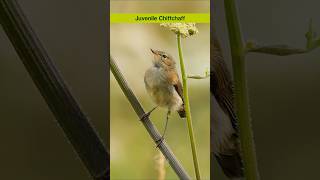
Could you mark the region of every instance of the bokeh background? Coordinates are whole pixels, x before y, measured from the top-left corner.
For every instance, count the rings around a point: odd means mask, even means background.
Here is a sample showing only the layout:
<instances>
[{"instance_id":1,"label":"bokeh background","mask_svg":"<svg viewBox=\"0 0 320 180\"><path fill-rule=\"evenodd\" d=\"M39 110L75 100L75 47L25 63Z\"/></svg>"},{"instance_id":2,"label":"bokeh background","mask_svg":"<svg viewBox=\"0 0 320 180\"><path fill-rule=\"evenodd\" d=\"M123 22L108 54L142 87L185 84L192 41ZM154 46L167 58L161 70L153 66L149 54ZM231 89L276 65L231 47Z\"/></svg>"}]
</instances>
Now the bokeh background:
<instances>
[{"instance_id":1,"label":"bokeh background","mask_svg":"<svg viewBox=\"0 0 320 180\"><path fill-rule=\"evenodd\" d=\"M307 54L284 57L280 57L260 54L251 54L247 56L247 72L251 112L261 179L272 180L286 180L319 179L318 170L320 158L320 143L319 139L320 135L319 129L320 121L319 115L320 89L319 76L320 78L320 48ZM304 35L308 27L309 19L312 18L314 22L316 32L320 33L320 14L319 10L320 2L316 0L296 1L284 0L280 1L276 0L262 1L242 0L238 2L238 8L240 16L243 34L246 39L255 40L267 44L287 44L296 47L305 47L306 42ZM216 28L224 48L225 58L231 69L231 62L226 25L224 17L223 0L214 0L214 6L216 22ZM217 164L214 164L215 170L213 178L220 180L226 180Z\"/></svg>"},{"instance_id":2,"label":"bokeh background","mask_svg":"<svg viewBox=\"0 0 320 180\"><path fill-rule=\"evenodd\" d=\"M54 117L32 81L0 25L0 80L1 84L0 93L0 112L1 116L0 135L1 146L0 151L0 179L21 180L19 179L42 180L73 179L80 180L87 180L91 179L58 125ZM91 1L79 0L75 3L71 0L30 0L26 1L18 0L34 29L51 57L55 62L71 89L73 94L82 106L82 108L90 118L93 125L107 145L109 140L108 136L107 109L107 69L105 60L107 56L107 46L106 1Z\"/></svg>"},{"instance_id":3,"label":"bokeh background","mask_svg":"<svg viewBox=\"0 0 320 180\"><path fill-rule=\"evenodd\" d=\"M110 82L111 126L111 138L110 142L111 150L111 179L155 179L157 176L155 156L158 154L158 150L142 124L139 120L133 109L119 87L113 76ZM178 64L177 69L180 73L180 68L178 60L178 52L175 34L165 28L159 26L159 24L111 24L111 53L115 60L134 92L141 102L146 112L155 106L146 91L144 85L144 73L152 64L152 55L150 48L166 51L173 56ZM209 78L202 80L197 80L189 79L190 97L191 110L192 114L201 171L204 179L209 179L210 161L210 149L209 136L210 132L209 109ZM199 34L182 40L184 56L186 64L187 72L194 74L204 74L206 68L209 68L210 48L209 44L210 28L209 24L198 24ZM165 138L177 157L192 176L194 175L192 156L186 121L181 119L176 112L173 112L169 122ZM151 119L162 134L166 117L167 109L161 108L152 113ZM168 179L177 178L170 166L166 163L165 167Z\"/></svg>"}]
</instances>

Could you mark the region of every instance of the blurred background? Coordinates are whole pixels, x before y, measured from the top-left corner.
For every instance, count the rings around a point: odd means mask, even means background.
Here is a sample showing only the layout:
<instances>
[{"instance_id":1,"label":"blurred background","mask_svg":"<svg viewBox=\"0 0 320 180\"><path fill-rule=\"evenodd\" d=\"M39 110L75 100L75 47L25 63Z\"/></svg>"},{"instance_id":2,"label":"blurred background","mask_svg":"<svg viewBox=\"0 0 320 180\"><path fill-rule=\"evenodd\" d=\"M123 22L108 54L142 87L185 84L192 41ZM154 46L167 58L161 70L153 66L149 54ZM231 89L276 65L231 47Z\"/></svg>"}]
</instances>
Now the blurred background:
<instances>
[{"instance_id":1,"label":"blurred background","mask_svg":"<svg viewBox=\"0 0 320 180\"><path fill-rule=\"evenodd\" d=\"M306 54L283 57L259 54L249 54L247 57L247 72L251 114L253 122L253 126L259 167L261 179L272 180L286 180L319 179L318 170L320 158L320 143L319 139L320 135L319 130L320 120L319 116L320 88L319 78L320 76L320 48ZM305 47L306 41L304 35L308 29L309 18L313 18L315 30L320 35L320 14L319 10L320 2L316 0L296 1L284 0L280 1L276 0L263 1L243 0L238 2L238 7L242 28L245 39L254 40L261 43L268 44L286 44L296 47ZM216 20L216 28L224 49L225 58L231 69L231 61L228 40L226 25L224 17L223 0L214 0L214 13ZM214 175L215 179L226 180L217 164L214 164L215 170Z\"/></svg>"},{"instance_id":2,"label":"blurred background","mask_svg":"<svg viewBox=\"0 0 320 180\"><path fill-rule=\"evenodd\" d=\"M113 13L209 13L210 11L210 1L208 0L151 0L153 1L147 0L110 0L110 12Z\"/></svg>"},{"instance_id":3,"label":"blurred background","mask_svg":"<svg viewBox=\"0 0 320 180\"><path fill-rule=\"evenodd\" d=\"M91 179L58 125L53 115L29 76L18 56L0 25L0 80L1 84L0 95L0 112L1 116L0 137L1 146L0 151L0 179L21 180L19 179L42 180L73 179L82 180L87 180ZM106 65L107 49L106 1L92 1L79 0L75 3L71 0L30 0L26 1L18 0L30 22L51 57L56 63L60 71L67 82L73 94L82 106L82 108L90 118L92 123L105 143L109 144L107 116L107 69Z\"/></svg>"},{"instance_id":4,"label":"blurred background","mask_svg":"<svg viewBox=\"0 0 320 180\"><path fill-rule=\"evenodd\" d=\"M159 155L158 149L137 116L122 92L113 76L111 74L110 84L111 124L110 122L111 132L110 136L111 154L111 179L156 179L157 175L156 157ZM152 66L152 55L150 48L164 51L172 55L177 63L177 68L180 75L180 67L178 61L178 55L177 44L175 36L172 32L158 24L111 24L110 36L111 40L111 53L127 81L130 86L142 104L145 110L148 111L155 106L145 89L144 82L144 74L147 69ZM202 80L197 80L189 79L189 94L195 134L201 171L203 179L210 179L210 128L209 114L210 112L209 103L209 78ZM186 1L189 5L183 5L182 1L154 1L150 2L146 1L111 1L111 12L124 13L142 13L187 12L208 12L209 8L209 1L202 1L202 3L190 1ZM182 40L183 49L187 72L194 74L204 74L206 68L209 68L210 48L210 28L209 24L196 24L199 30L199 34ZM165 138L168 144L191 176L195 178L194 173L192 156L186 121L181 119L175 111L171 116L168 123L168 127ZM152 113L151 119L161 133L163 132L166 118L167 109L161 108ZM166 161L165 167L166 179L178 179L174 172ZM193 7L189 4L193 3Z\"/></svg>"}]
</instances>

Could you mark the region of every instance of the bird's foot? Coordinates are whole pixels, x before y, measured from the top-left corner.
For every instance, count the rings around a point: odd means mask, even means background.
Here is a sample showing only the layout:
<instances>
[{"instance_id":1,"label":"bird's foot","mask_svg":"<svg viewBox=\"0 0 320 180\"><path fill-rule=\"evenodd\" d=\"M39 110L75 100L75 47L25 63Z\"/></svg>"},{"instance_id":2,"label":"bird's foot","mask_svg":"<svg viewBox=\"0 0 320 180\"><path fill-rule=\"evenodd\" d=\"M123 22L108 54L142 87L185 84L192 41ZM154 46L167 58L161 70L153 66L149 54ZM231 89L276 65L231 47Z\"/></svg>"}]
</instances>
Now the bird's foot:
<instances>
[{"instance_id":1,"label":"bird's foot","mask_svg":"<svg viewBox=\"0 0 320 180\"><path fill-rule=\"evenodd\" d=\"M148 117L149 119L150 114L152 113L150 112L143 114L140 119L140 121L145 121Z\"/></svg>"},{"instance_id":2,"label":"bird's foot","mask_svg":"<svg viewBox=\"0 0 320 180\"><path fill-rule=\"evenodd\" d=\"M155 141L157 145L156 148L159 148L160 144L163 143L164 137L162 136L161 138Z\"/></svg>"},{"instance_id":3,"label":"bird's foot","mask_svg":"<svg viewBox=\"0 0 320 180\"><path fill-rule=\"evenodd\" d=\"M145 121L148 117L149 119L150 114L159 106L157 106L155 107L148 112L144 114L140 117L140 121Z\"/></svg>"}]
</instances>

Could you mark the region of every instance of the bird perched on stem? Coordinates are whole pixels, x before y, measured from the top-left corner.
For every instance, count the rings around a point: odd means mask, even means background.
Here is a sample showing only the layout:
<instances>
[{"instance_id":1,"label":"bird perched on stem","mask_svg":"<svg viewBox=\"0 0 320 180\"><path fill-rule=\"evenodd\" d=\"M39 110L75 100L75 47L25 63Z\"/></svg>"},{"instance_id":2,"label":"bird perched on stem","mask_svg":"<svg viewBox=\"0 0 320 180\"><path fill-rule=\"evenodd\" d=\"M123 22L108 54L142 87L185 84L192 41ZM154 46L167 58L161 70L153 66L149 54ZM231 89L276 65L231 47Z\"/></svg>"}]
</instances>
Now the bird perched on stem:
<instances>
[{"instance_id":1,"label":"bird perched on stem","mask_svg":"<svg viewBox=\"0 0 320 180\"><path fill-rule=\"evenodd\" d=\"M235 112L233 93L233 84L231 78L230 72L228 70L223 58L221 48L218 40L214 31L213 36L213 44L211 44L212 51L211 64L211 124L211 149L212 153L216 158L222 169L225 175L231 179L242 178L243 176L243 167L240 152L237 123L237 118Z\"/></svg>"},{"instance_id":2,"label":"bird perched on stem","mask_svg":"<svg viewBox=\"0 0 320 180\"><path fill-rule=\"evenodd\" d=\"M181 118L185 118L186 114L184 109L183 92L183 88L178 75L175 64L176 64L172 56L165 52L151 49L153 56L153 64L145 73L144 80L146 89L152 99L157 105L157 106L143 116L142 119L150 115L152 111L156 109L159 105L161 107L165 107L168 109L166 122L164 132L161 138L158 143L160 144L165 134L170 113L173 111L177 111Z\"/></svg>"}]
</instances>

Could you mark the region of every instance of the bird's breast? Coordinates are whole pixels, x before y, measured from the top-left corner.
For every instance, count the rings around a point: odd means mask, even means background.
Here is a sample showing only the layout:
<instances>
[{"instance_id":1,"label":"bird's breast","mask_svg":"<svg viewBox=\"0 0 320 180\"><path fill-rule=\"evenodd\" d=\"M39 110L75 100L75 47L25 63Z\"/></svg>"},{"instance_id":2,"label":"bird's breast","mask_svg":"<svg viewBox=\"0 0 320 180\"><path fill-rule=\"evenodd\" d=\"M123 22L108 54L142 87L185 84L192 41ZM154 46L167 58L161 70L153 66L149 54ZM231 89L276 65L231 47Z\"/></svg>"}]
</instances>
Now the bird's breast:
<instances>
[{"instance_id":1,"label":"bird's breast","mask_svg":"<svg viewBox=\"0 0 320 180\"><path fill-rule=\"evenodd\" d=\"M151 67L146 71L144 80L145 80L146 85L148 85L150 87L154 87L165 86L167 82L168 83L166 79L165 72L159 68L155 67Z\"/></svg>"},{"instance_id":2,"label":"bird's breast","mask_svg":"<svg viewBox=\"0 0 320 180\"><path fill-rule=\"evenodd\" d=\"M155 67L151 67L146 71L144 79L146 88L147 91L153 100L156 104L163 107L167 107L171 109L176 109L181 106L182 102L182 100L175 90L172 84L169 83L169 80L166 75L166 72L160 68Z\"/></svg>"}]
</instances>

